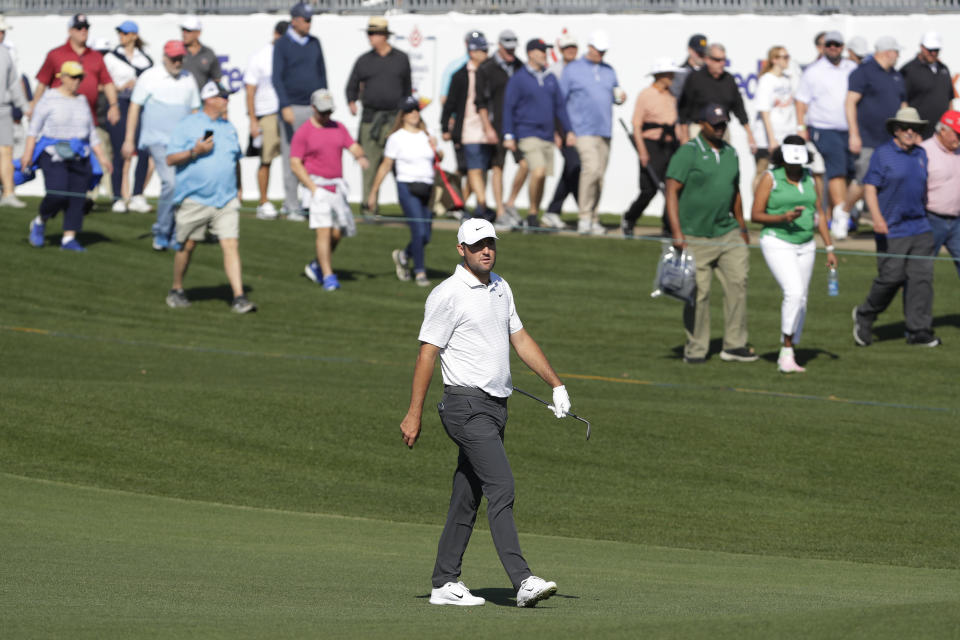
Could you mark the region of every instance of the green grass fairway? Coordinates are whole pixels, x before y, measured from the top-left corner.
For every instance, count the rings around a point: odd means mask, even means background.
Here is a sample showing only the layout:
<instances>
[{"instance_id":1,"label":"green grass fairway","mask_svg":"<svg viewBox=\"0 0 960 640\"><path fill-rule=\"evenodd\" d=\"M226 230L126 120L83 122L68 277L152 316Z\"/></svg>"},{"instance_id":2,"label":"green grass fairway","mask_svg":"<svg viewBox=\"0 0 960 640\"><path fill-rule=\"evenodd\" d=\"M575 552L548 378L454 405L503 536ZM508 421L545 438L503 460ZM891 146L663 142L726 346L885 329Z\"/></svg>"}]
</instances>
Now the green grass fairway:
<instances>
[{"instance_id":1,"label":"green grass fairway","mask_svg":"<svg viewBox=\"0 0 960 640\"><path fill-rule=\"evenodd\" d=\"M479 531L465 560L465 575L476 592L490 600L482 609L434 608L425 603L437 527L374 520L235 507L85 488L0 474L0 496L9 515L0 527L8 589L4 599L5 637L274 637L502 637L524 633L568 637L812 637L949 637L960 628L960 577L956 570L936 570L687 550L526 534L522 541L538 564L548 566L561 587L557 595L534 610L516 610L488 535Z\"/></svg>"},{"instance_id":2,"label":"green grass fairway","mask_svg":"<svg viewBox=\"0 0 960 640\"><path fill-rule=\"evenodd\" d=\"M866 350L852 345L850 311L865 296L875 272L875 259L849 252L841 256L840 297L827 297L824 259L818 259L798 358L808 373L788 377L776 373L780 293L758 250L752 250L748 305L751 341L762 357L754 364L721 363L722 300L717 282L712 302L714 350L704 366L682 364L681 303L648 297L659 247L652 241L503 234L497 271L512 283L521 317L566 383L576 412L594 423L589 444L581 422L557 419L532 399L512 398L506 442L517 482L516 516L525 553L537 575L559 582L561 595L534 611L517 611L481 514L465 565L464 581L493 602L479 611L450 611L425 603L456 454L434 411L426 411L421 441L409 452L399 440L427 290L396 280L389 252L409 239L405 227L365 225L334 254L343 289L327 294L301 275L314 245L306 224L241 219L241 251L248 294L261 310L244 318L228 312L229 293L217 246L201 245L186 280L190 309L166 308L173 257L150 251L150 216L96 212L86 219L81 256L26 244L29 211L0 210L0 549L0 637L500 637L522 631L559 637L960 638L960 400L960 283L950 262L936 263L934 325L945 346L932 350L905 345L899 298L875 325L876 343ZM456 265L455 232L438 224L426 255L431 279L438 283ZM550 390L515 360L514 384L546 399ZM48 242L59 242L60 221L48 224ZM427 406L441 397L438 369Z\"/></svg>"}]
</instances>

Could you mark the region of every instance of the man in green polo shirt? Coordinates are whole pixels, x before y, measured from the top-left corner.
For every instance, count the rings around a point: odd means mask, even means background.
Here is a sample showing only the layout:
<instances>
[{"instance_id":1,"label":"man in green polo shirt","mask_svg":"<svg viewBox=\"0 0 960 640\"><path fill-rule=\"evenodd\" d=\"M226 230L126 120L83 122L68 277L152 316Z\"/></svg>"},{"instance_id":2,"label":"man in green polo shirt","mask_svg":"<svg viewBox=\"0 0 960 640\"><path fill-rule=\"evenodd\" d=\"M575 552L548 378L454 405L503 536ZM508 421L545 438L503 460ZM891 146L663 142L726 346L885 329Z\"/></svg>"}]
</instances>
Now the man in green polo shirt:
<instances>
[{"instance_id":1,"label":"man in green polo shirt","mask_svg":"<svg viewBox=\"0 0 960 640\"><path fill-rule=\"evenodd\" d=\"M710 322L709 301L712 278L715 270L723 288L725 325L721 359L725 361L753 362L758 356L747 343L746 289L749 266L749 236L744 222L739 184L739 162L735 150L722 139L728 123L728 110L717 104L707 104L699 118L702 129L699 135L680 147L671 159L666 174L666 207L673 233L673 245L678 249L685 248L695 258L697 294L695 305L684 307L684 322L687 341L684 348L684 361L691 364L706 362L710 338Z\"/></svg>"}]
</instances>

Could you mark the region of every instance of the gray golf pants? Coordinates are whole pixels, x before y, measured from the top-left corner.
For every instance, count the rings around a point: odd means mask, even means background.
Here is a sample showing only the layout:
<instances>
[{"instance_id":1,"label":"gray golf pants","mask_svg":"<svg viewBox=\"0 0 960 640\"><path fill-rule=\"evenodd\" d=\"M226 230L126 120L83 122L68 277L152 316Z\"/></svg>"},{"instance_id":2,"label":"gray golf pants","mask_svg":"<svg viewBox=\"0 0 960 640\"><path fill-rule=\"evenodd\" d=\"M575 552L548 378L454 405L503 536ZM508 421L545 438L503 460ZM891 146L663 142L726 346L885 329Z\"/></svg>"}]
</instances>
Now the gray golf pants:
<instances>
[{"instance_id":1,"label":"gray golf pants","mask_svg":"<svg viewBox=\"0 0 960 640\"><path fill-rule=\"evenodd\" d=\"M445 526L439 541L437 557L432 579L433 587L442 587L445 583L458 581L461 572L462 558L471 536L482 494L487 497L487 515L494 544L500 559L515 589L519 589L520 583L532 574L521 552L513 515L514 495L514 480L503 444L504 429L507 419L506 399L494 398L475 388L447 387L438 409L441 420L448 435L459 447L458 465L453 479L453 488Z\"/></svg>"},{"instance_id":2,"label":"gray golf pants","mask_svg":"<svg viewBox=\"0 0 960 640\"><path fill-rule=\"evenodd\" d=\"M933 256L934 243L932 231L901 238L877 237L877 253L893 254L893 256L877 256L878 274L865 301L858 308L858 314L871 326L879 314L887 309L899 289L903 287L903 311L908 335L932 331L933 284L934 262L923 257ZM897 256L917 256L920 258L899 257Z\"/></svg>"},{"instance_id":3,"label":"gray golf pants","mask_svg":"<svg viewBox=\"0 0 960 640\"><path fill-rule=\"evenodd\" d=\"M302 208L298 195L299 180L293 173L290 167L290 146L293 136L300 127L309 120L313 112L312 105L290 105L294 113L294 124L290 125L283 120L282 116L278 116L279 120L281 137L281 151L283 171L283 180L285 193L284 204L288 212L300 212Z\"/></svg>"}]
</instances>

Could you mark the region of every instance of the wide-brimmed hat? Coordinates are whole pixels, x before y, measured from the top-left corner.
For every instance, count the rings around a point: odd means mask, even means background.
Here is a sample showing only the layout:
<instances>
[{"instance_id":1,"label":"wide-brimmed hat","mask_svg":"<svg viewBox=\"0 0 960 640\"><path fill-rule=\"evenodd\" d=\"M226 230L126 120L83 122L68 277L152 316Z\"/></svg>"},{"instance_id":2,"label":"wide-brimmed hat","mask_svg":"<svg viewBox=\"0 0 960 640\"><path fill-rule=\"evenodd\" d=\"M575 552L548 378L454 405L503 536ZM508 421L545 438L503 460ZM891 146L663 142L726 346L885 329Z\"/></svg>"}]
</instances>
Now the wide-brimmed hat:
<instances>
[{"instance_id":1,"label":"wide-brimmed hat","mask_svg":"<svg viewBox=\"0 0 960 640\"><path fill-rule=\"evenodd\" d=\"M929 121L921 119L917 110L913 107L905 107L897 111L895 116L886 120L886 128L889 134L893 135L893 130L896 125L914 125L920 128L925 127Z\"/></svg>"},{"instance_id":2,"label":"wide-brimmed hat","mask_svg":"<svg viewBox=\"0 0 960 640\"><path fill-rule=\"evenodd\" d=\"M5 32L13 29L13 26L9 23L8 23L3 15L0 15L0 32Z\"/></svg>"},{"instance_id":3,"label":"wide-brimmed hat","mask_svg":"<svg viewBox=\"0 0 960 640\"><path fill-rule=\"evenodd\" d=\"M649 75L655 75L670 73L676 73L682 70L668 57L662 57L655 60L654 61Z\"/></svg>"},{"instance_id":4,"label":"wide-brimmed hat","mask_svg":"<svg viewBox=\"0 0 960 640\"><path fill-rule=\"evenodd\" d=\"M379 16L373 16L369 18L366 30L368 34L380 34L389 35L393 33L389 29L388 21L385 17Z\"/></svg>"}]
</instances>

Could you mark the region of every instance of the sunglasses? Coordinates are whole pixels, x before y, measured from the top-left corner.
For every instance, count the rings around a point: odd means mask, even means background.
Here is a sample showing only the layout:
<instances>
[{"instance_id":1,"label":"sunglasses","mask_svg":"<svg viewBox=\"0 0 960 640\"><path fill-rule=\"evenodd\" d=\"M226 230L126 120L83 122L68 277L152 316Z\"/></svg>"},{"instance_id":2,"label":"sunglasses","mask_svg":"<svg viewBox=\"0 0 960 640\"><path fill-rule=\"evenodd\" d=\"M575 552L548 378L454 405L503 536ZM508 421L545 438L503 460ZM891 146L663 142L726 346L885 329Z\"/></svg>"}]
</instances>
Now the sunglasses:
<instances>
[{"instance_id":1,"label":"sunglasses","mask_svg":"<svg viewBox=\"0 0 960 640\"><path fill-rule=\"evenodd\" d=\"M838 47L842 47L844 46L842 42L831 41L827 41L824 46L829 48L832 47L836 48Z\"/></svg>"},{"instance_id":2,"label":"sunglasses","mask_svg":"<svg viewBox=\"0 0 960 640\"><path fill-rule=\"evenodd\" d=\"M899 131L908 132L919 133L919 127L912 125L898 125L895 129Z\"/></svg>"},{"instance_id":3,"label":"sunglasses","mask_svg":"<svg viewBox=\"0 0 960 640\"><path fill-rule=\"evenodd\" d=\"M72 27L72 28L79 31L85 30L89 30L90 27L89 24L79 24Z\"/></svg>"},{"instance_id":4,"label":"sunglasses","mask_svg":"<svg viewBox=\"0 0 960 640\"><path fill-rule=\"evenodd\" d=\"M927 49L927 52L933 55L939 55L940 51L940 49Z\"/></svg>"},{"instance_id":5,"label":"sunglasses","mask_svg":"<svg viewBox=\"0 0 960 640\"><path fill-rule=\"evenodd\" d=\"M67 74L66 78L67 77L80 81L84 80L85 75L84 74L76 75L71 75Z\"/></svg>"},{"instance_id":6,"label":"sunglasses","mask_svg":"<svg viewBox=\"0 0 960 640\"><path fill-rule=\"evenodd\" d=\"M716 62L726 62L726 58L724 57L716 57L710 56L707 58Z\"/></svg>"},{"instance_id":7,"label":"sunglasses","mask_svg":"<svg viewBox=\"0 0 960 640\"><path fill-rule=\"evenodd\" d=\"M184 56L180 55L182 56L168 56L169 60L173 63L182 63L184 59Z\"/></svg>"}]
</instances>

